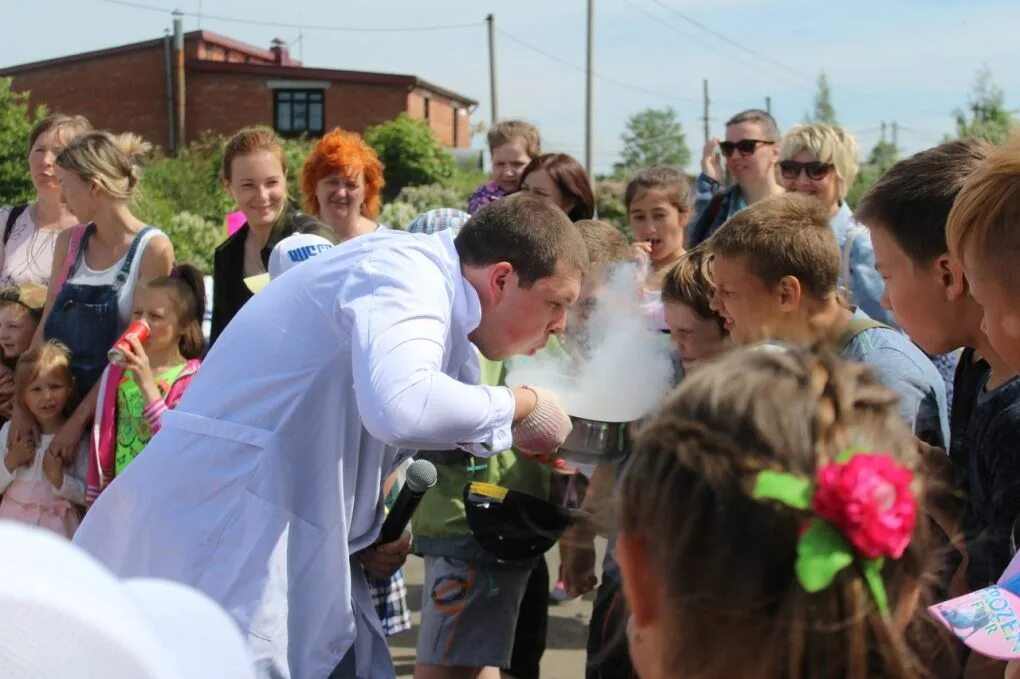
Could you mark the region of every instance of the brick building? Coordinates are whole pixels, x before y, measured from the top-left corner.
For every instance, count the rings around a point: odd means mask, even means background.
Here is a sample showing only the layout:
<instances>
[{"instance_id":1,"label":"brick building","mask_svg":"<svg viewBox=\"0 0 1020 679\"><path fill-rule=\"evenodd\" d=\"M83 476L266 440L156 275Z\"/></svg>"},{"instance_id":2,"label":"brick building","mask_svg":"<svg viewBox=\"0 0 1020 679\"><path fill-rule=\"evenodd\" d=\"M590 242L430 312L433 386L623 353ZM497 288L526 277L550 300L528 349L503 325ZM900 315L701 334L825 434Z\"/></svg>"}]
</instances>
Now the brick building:
<instances>
[{"instance_id":1,"label":"brick building","mask_svg":"<svg viewBox=\"0 0 1020 679\"><path fill-rule=\"evenodd\" d=\"M202 29L184 34L184 140L191 141L208 131L227 136L242 126L256 124L272 125L282 136L316 135L337 126L358 132L405 112L415 119L425 119L441 143L449 147L467 147L470 142L470 115L478 102L414 76L305 67L291 57L282 41L275 41L269 50L260 49ZM86 115L97 128L133 132L167 148L182 136L176 118L176 85L172 39L168 37L0 69L0 76L13 77L13 89L30 92L30 105L45 104L49 110Z\"/></svg>"}]
</instances>

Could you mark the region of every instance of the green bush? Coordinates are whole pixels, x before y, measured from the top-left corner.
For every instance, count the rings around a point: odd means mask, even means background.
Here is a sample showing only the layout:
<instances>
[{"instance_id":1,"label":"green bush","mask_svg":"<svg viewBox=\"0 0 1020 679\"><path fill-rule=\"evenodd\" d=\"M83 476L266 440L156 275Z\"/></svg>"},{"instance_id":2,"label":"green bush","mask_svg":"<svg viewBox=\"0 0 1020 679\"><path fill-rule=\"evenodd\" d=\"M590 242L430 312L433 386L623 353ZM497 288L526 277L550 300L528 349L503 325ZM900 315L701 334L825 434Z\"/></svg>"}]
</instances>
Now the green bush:
<instances>
[{"instance_id":1,"label":"green bush","mask_svg":"<svg viewBox=\"0 0 1020 679\"><path fill-rule=\"evenodd\" d=\"M629 228L626 210L624 203L625 182L611 179L597 180L595 186L596 210L597 218L616 227L631 241L633 241L633 235Z\"/></svg>"},{"instance_id":2,"label":"green bush","mask_svg":"<svg viewBox=\"0 0 1020 679\"><path fill-rule=\"evenodd\" d=\"M36 107L34 114L30 111L28 101L30 95L26 92L16 92L11 89L12 78L0 78L0 204L14 204L28 202L35 196L27 164L28 150L27 146L32 126L46 114L45 107Z\"/></svg>"},{"instance_id":3,"label":"green bush","mask_svg":"<svg viewBox=\"0 0 1020 679\"><path fill-rule=\"evenodd\" d=\"M439 143L426 122L413 119L402 112L395 120L368 128L364 135L365 141L375 149L384 167L385 185L383 191L383 200L394 200L405 187L445 182L455 177L456 167L453 158Z\"/></svg>"},{"instance_id":4,"label":"green bush","mask_svg":"<svg viewBox=\"0 0 1020 679\"><path fill-rule=\"evenodd\" d=\"M379 218L380 222L394 228L406 229L410 222L421 213L433 209L443 207L448 208L465 209L467 201L463 194L452 187L436 184L432 184L424 186L409 186L402 189L396 200L386 204L383 208Z\"/></svg>"}]
</instances>

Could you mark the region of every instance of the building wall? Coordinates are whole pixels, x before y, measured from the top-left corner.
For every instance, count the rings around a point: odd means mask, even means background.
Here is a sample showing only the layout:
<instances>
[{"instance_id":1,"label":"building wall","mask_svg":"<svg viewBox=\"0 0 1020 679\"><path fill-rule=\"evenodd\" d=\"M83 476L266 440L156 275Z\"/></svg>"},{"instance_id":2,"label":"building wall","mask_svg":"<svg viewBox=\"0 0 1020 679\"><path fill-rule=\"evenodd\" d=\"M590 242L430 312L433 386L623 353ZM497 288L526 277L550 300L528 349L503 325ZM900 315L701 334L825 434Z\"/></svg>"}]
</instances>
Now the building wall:
<instances>
[{"instance_id":1,"label":"building wall","mask_svg":"<svg viewBox=\"0 0 1020 679\"><path fill-rule=\"evenodd\" d=\"M186 76L186 137L188 141L196 140L208 131L227 137L240 128L251 125L273 125L273 98L265 77L255 76L187 71Z\"/></svg>"},{"instance_id":2,"label":"building wall","mask_svg":"<svg viewBox=\"0 0 1020 679\"><path fill-rule=\"evenodd\" d=\"M168 140L168 123L169 109L167 98L166 71L163 47L151 48L100 57L91 60L60 64L13 74L13 86L17 91L30 90L30 105L45 104L49 111L85 115L96 128L117 132L133 131L151 143L166 147Z\"/></svg>"},{"instance_id":3,"label":"building wall","mask_svg":"<svg viewBox=\"0 0 1020 679\"><path fill-rule=\"evenodd\" d=\"M405 87L401 87L361 84L334 83L326 90L325 101L325 122L327 130L338 126L347 130L363 133L367 127L393 120L400 113L406 110L407 91Z\"/></svg>"},{"instance_id":4,"label":"building wall","mask_svg":"<svg viewBox=\"0 0 1020 679\"><path fill-rule=\"evenodd\" d=\"M30 105L45 104L50 111L86 115L96 128L114 131L133 131L155 145L166 147L168 142L169 109L164 51L161 46L98 57L89 60L46 66L14 75L14 89L31 91ZM206 130L226 136L246 125L273 125L273 90L268 86L271 80L289 80L284 77L207 72L188 69L186 75L185 128L187 141L198 139ZM405 86L334 82L325 91L325 125L327 130L337 126L360 133L370 126L391 120L404 111L418 120L425 117L422 90L407 91ZM465 147L469 145L469 116L455 112L452 102L443 97L432 95L429 102L429 124L442 145ZM230 59L231 54L216 55Z\"/></svg>"},{"instance_id":5,"label":"building wall","mask_svg":"<svg viewBox=\"0 0 1020 679\"><path fill-rule=\"evenodd\" d=\"M450 147L466 147L470 145L469 130L469 117L466 112L462 114L457 113L454 102L444 97L428 93L428 125L442 145ZM407 95L406 111L413 118L421 120L426 119L426 93L420 89L415 89ZM455 121L457 126L456 133L454 129Z\"/></svg>"}]
</instances>

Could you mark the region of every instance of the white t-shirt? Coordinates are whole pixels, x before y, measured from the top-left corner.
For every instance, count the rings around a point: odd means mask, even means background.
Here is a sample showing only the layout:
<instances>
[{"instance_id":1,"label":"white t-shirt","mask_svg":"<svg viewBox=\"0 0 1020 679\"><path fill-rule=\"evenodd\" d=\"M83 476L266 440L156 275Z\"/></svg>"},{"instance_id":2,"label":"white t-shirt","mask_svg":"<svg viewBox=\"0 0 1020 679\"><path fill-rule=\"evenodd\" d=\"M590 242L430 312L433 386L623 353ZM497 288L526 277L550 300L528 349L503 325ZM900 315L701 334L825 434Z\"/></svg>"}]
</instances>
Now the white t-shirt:
<instances>
[{"instance_id":1,"label":"white t-shirt","mask_svg":"<svg viewBox=\"0 0 1020 679\"><path fill-rule=\"evenodd\" d=\"M126 281L120 289L118 296L118 307L121 325L125 328L130 322L133 305L133 299L142 260L146 247L151 240L156 237L167 238L158 228L152 228L143 235L131 264ZM94 270L89 267L85 258L86 253L82 252L79 257L79 264L68 276L67 282L75 284L89 286L112 285L121 269L128 254L127 251L113 266L100 271Z\"/></svg>"},{"instance_id":2,"label":"white t-shirt","mask_svg":"<svg viewBox=\"0 0 1020 679\"><path fill-rule=\"evenodd\" d=\"M45 286L49 283L52 267L55 245L60 229L42 230L37 228L32 219L30 209L24 209L12 226L9 239L5 246L0 240L0 286L7 286L25 283L33 283ZM0 208L0 235L4 232L12 207Z\"/></svg>"}]
</instances>

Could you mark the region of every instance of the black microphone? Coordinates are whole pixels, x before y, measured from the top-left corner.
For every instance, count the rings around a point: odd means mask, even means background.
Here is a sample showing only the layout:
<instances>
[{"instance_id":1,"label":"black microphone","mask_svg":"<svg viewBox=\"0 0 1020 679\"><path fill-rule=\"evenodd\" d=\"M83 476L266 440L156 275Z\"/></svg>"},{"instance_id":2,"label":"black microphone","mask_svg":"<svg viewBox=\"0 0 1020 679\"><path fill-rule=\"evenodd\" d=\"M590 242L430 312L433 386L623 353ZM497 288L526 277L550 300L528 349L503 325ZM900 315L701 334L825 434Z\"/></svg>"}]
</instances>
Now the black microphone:
<instances>
[{"instance_id":1,"label":"black microphone","mask_svg":"<svg viewBox=\"0 0 1020 679\"><path fill-rule=\"evenodd\" d=\"M427 490L435 485L438 479L436 467L428 460L416 460L408 466L405 482L383 524L376 544L385 544L397 540L402 534L409 523L414 512Z\"/></svg>"}]
</instances>

